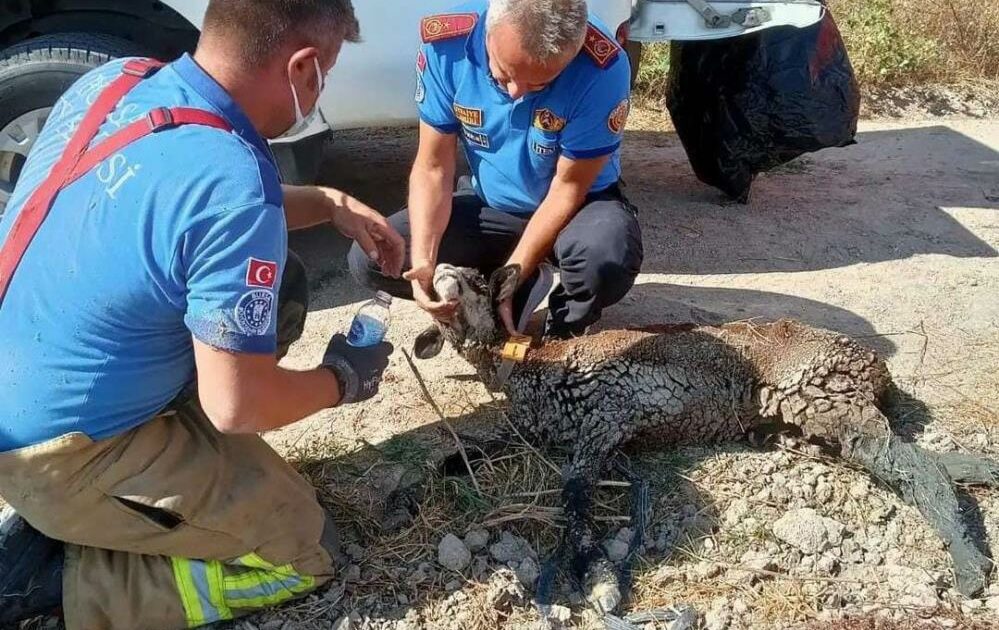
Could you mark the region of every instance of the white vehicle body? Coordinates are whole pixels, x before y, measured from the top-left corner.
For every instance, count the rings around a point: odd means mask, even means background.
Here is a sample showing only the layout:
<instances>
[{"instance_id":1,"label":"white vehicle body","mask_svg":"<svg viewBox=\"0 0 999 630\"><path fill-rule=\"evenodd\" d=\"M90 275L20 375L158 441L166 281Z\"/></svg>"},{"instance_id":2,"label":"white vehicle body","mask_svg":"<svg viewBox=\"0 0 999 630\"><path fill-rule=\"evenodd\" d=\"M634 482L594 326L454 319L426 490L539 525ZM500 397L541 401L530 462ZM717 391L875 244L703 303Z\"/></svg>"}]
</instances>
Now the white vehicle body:
<instances>
[{"instance_id":1,"label":"white vehicle body","mask_svg":"<svg viewBox=\"0 0 999 630\"><path fill-rule=\"evenodd\" d=\"M459 3L454 0L423 0L419 2L401 2L397 0L361 0L354 3L365 42L345 47L320 106L325 124L318 123L301 135L308 135L322 131L326 128L339 129L408 124L415 120L413 59L419 43L419 22L424 15L450 11ZM726 17L741 11L763 10L766 18L758 24L742 25L733 22L723 26L708 26L704 17L689 0L589 0L589 9L613 31L629 22L630 39L639 42L716 39L741 35L780 25L807 26L820 20L826 9L816 0L712 0L709 6ZM169 5L199 29L208 0L164 0L163 4Z\"/></svg>"},{"instance_id":2,"label":"white vehicle body","mask_svg":"<svg viewBox=\"0 0 999 630\"><path fill-rule=\"evenodd\" d=\"M403 2L399 0L358 0L353 4L361 26L363 42L345 46L319 106L328 128L340 129L409 124L416 120L415 91L415 55L420 44L419 33L420 20L427 15L447 12L461 4L461 0L423 0L416 2ZM590 10L612 29L630 20L633 0L589 0ZM170 6L199 28L207 6L208 0L164 0L163 4ZM322 131L324 126L320 123L301 135Z\"/></svg>"},{"instance_id":3,"label":"white vehicle body","mask_svg":"<svg viewBox=\"0 0 999 630\"><path fill-rule=\"evenodd\" d=\"M80 75L109 59L125 55L151 55L167 60L194 48L209 0L13 0L0 3L0 84L0 216L32 146L58 96ZM419 42L419 23L423 16L452 11L462 0L354 0L364 42L345 46L320 103L321 117L301 135L279 144L278 159L288 181L310 181L308 161L319 152L297 141L338 129L411 124L416 121L415 90L415 57ZM737 36L780 25L804 27L819 21L826 11L819 0L588 0L589 8L623 42L638 43L671 40L704 40ZM629 54L637 52L637 46L629 46Z\"/></svg>"}]
</instances>

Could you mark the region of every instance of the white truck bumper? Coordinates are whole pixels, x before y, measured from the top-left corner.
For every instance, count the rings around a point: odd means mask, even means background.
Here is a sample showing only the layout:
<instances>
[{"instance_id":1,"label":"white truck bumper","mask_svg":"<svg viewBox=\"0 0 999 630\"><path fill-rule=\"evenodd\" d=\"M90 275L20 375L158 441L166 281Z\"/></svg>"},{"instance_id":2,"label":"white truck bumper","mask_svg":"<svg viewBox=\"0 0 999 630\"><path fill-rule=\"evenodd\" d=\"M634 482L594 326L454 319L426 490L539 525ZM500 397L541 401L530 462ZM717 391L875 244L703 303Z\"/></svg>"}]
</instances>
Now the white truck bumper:
<instances>
[{"instance_id":1,"label":"white truck bumper","mask_svg":"<svg viewBox=\"0 0 999 630\"><path fill-rule=\"evenodd\" d=\"M778 26L808 27L824 18L825 7L817 0L634 0L630 39L640 42L710 40L739 36Z\"/></svg>"}]
</instances>

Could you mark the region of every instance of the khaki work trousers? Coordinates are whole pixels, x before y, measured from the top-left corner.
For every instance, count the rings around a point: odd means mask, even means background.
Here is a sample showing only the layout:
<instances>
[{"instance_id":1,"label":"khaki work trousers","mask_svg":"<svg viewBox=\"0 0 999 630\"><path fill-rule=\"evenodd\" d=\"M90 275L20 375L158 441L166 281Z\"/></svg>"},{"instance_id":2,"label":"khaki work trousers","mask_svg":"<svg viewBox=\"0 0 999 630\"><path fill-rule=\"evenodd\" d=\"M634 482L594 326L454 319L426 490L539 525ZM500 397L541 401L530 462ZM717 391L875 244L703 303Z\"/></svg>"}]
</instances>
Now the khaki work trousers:
<instances>
[{"instance_id":1,"label":"khaki work trousers","mask_svg":"<svg viewBox=\"0 0 999 630\"><path fill-rule=\"evenodd\" d=\"M122 435L96 442L78 433L0 455L0 495L34 527L49 537L67 542L64 581L64 613L68 630L171 630L224 620L299 597L331 579L334 564L323 542L327 518L311 486L258 435L223 435L210 424L194 394L187 394L150 421ZM299 298L291 307L298 317L279 312L284 347L300 334L306 307Z\"/></svg>"}]
</instances>

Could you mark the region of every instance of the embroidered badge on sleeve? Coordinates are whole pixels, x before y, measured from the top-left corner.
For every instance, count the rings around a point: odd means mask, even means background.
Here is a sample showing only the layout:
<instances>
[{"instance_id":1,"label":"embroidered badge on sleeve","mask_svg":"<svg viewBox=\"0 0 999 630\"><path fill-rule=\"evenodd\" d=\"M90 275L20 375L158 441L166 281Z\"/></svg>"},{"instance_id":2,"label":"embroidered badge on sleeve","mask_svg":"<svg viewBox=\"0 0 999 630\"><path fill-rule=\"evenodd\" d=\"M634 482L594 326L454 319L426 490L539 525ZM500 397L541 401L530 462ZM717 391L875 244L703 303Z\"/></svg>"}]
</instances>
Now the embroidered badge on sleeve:
<instances>
[{"instance_id":1,"label":"embroidered badge on sleeve","mask_svg":"<svg viewBox=\"0 0 999 630\"><path fill-rule=\"evenodd\" d=\"M259 289L248 292L241 297L235 309L235 317L237 325L244 334L254 336L261 336L267 333L270 326L273 309L274 293L268 290Z\"/></svg>"},{"instance_id":2,"label":"embroidered badge on sleeve","mask_svg":"<svg viewBox=\"0 0 999 630\"><path fill-rule=\"evenodd\" d=\"M608 126L611 131L616 134L621 134L626 125L630 111L630 99L625 99L613 110L608 120Z\"/></svg>"}]
</instances>

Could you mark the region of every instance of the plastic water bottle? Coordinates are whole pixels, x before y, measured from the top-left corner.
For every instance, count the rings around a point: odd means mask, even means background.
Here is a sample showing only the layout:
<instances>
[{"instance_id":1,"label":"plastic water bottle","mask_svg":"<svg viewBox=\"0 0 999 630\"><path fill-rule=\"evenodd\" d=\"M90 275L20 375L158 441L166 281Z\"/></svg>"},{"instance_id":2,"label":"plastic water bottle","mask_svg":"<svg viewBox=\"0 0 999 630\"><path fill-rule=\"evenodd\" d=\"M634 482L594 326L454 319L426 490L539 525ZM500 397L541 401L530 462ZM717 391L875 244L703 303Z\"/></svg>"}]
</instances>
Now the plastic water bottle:
<instances>
[{"instance_id":1,"label":"plastic water bottle","mask_svg":"<svg viewBox=\"0 0 999 630\"><path fill-rule=\"evenodd\" d=\"M390 322L390 308L392 301L392 296L385 292L379 291L373 300L366 302L358 311L351 325L347 338L347 343L354 347L368 347L376 345L382 342L388 330Z\"/></svg>"}]
</instances>

